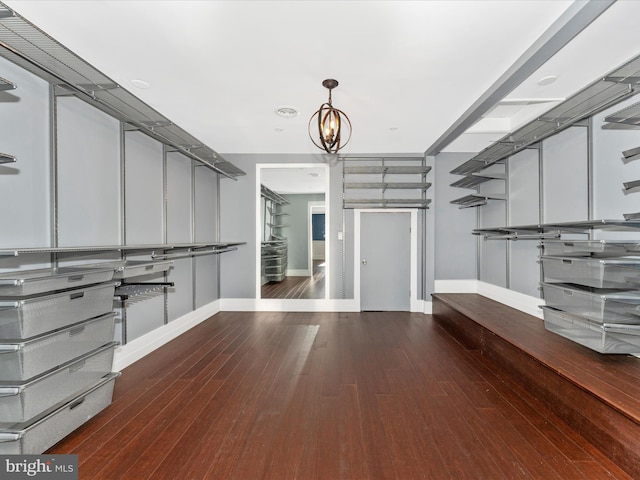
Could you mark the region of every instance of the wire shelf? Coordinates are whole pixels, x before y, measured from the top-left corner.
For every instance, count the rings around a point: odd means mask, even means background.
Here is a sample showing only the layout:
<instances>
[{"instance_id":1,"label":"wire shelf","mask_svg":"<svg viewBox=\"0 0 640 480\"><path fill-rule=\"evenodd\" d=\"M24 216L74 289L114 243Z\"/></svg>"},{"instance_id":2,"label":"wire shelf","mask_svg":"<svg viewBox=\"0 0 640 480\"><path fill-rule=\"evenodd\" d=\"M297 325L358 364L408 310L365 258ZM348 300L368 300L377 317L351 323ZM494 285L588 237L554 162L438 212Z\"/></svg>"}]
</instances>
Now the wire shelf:
<instances>
[{"instance_id":1,"label":"wire shelf","mask_svg":"<svg viewBox=\"0 0 640 480\"><path fill-rule=\"evenodd\" d=\"M344 182L344 189L373 189L377 190L398 189L405 189L425 191L430 188L432 184L427 182Z\"/></svg>"},{"instance_id":2,"label":"wire shelf","mask_svg":"<svg viewBox=\"0 0 640 480\"><path fill-rule=\"evenodd\" d=\"M128 245L91 246L57 247L12 248L6 248L0 249L0 256L18 256L24 254L55 253L83 253L113 251L154 251L158 250L163 251L180 250L191 251L200 249L211 249L217 251L246 244L246 242L212 242L208 243L199 243L181 244L177 243L171 244L150 244Z\"/></svg>"},{"instance_id":3,"label":"wire shelf","mask_svg":"<svg viewBox=\"0 0 640 480\"><path fill-rule=\"evenodd\" d=\"M505 180L505 175L488 175L470 174L459 180L449 185L453 187L464 188L474 188L481 184L494 180L498 179Z\"/></svg>"},{"instance_id":4,"label":"wire shelf","mask_svg":"<svg viewBox=\"0 0 640 480\"><path fill-rule=\"evenodd\" d=\"M428 209L428 205L431 203L431 199L349 199L345 199L343 205L345 209L364 208L415 208Z\"/></svg>"},{"instance_id":5,"label":"wire shelf","mask_svg":"<svg viewBox=\"0 0 640 480\"><path fill-rule=\"evenodd\" d=\"M1 77L0 78L0 91L5 91L15 89L17 86L13 83L12 82Z\"/></svg>"},{"instance_id":6,"label":"wire shelf","mask_svg":"<svg viewBox=\"0 0 640 480\"><path fill-rule=\"evenodd\" d=\"M505 200L506 196L502 194L472 194L450 201L451 204L456 204L460 206L459 208L468 208L477 207L481 206L486 205L488 200Z\"/></svg>"},{"instance_id":7,"label":"wire shelf","mask_svg":"<svg viewBox=\"0 0 640 480\"><path fill-rule=\"evenodd\" d=\"M426 174L430 172L431 168L430 166L388 166L384 165L356 166L350 166L344 165L344 174L378 174L382 175L391 174Z\"/></svg>"},{"instance_id":8,"label":"wire shelf","mask_svg":"<svg viewBox=\"0 0 640 480\"><path fill-rule=\"evenodd\" d=\"M116 287L114 296L116 300L121 302L126 306L164 294L166 288L175 286L173 282L160 282L156 283L138 283L122 284Z\"/></svg>"},{"instance_id":9,"label":"wire shelf","mask_svg":"<svg viewBox=\"0 0 640 480\"><path fill-rule=\"evenodd\" d=\"M609 219L601 220L589 220L585 221L530 225L496 227L473 229L473 235L494 236L520 234L535 234L574 233L587 234L594 230L599 230L620 232L629 231L636 231L640 230L640 220L640 215L635 219L631 218L634 214L629 214L629 220L613 220Z\"/></svg>"},{"instance_id":10,"label":"wire shelf","mask_svg":"<svg viewBox=\"0 0 640 480\"><path fill-rule=\"evenodd\" d=\"M0 164L3 164L12 163L16 161L16 157L15 156L3 153L0 153Z\"/></svg>"}]
</instances>

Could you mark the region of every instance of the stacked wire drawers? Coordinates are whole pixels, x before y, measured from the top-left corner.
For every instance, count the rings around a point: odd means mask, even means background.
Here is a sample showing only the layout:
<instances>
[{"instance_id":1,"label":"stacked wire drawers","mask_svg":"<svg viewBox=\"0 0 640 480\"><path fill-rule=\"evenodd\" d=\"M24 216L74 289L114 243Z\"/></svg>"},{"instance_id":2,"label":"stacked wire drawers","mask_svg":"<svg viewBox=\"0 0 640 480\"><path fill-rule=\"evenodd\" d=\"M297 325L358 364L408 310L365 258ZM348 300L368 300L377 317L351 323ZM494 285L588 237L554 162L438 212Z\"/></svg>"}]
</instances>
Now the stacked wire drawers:
<instances>
[{"instance_id":1,"label":"stacked wire drawers","mask_svg":"<svg viewBox=\"0 0 640 480\"><path fill-rule=\"evenodd\" d=\"M601 353L640 353L640 249L638 241L579 240L575 241L545 240L541 257L543 280L541 284L546 305L543 307L545 328Z\"/></svg>"},{"instance_id":2,"label":"stacked wire drawers","mask_svg":"<svg viewBox=\"0 0 640 480\"><path fill-rule=\"evenodd\" d=\"M273 241L263 242L261 251L263 275L267 281L274 282L279 282L286 278L288 249L286 241Z\"/></svg>"},{"instance_id":3,"label":"stacked wire drawers","mask_svg":"<svg viewBox=\"0 0 640 480\"><path fill-rule=\"evenodd\" d=\"M0 454L40 454L56 443L111 403L116 373L111 373L115 346L113 302L115 285L113 268L63 267L0 273Z\"/></svg>"}]
</instances>

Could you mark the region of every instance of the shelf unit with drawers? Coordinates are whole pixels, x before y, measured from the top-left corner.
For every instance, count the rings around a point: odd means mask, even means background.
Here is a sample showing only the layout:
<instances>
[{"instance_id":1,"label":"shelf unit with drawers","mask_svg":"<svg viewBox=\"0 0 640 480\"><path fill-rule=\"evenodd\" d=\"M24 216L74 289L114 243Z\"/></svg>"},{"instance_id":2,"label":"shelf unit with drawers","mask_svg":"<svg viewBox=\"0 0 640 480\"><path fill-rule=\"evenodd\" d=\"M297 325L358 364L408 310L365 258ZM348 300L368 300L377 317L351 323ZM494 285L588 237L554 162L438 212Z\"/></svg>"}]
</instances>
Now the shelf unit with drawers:
<instances>
[{"instance_id":1,"label":"shelf unit with drawers","mask_svg":"<svg viewBox=\"0 0 640 480\"><path fill-rule=\"evenodd\" d=\"M589 221L536 225L513 226L474 230L474 233L488 239L507 239L511 240L536 239L541 241L541 288L545 302L542 309L546 329L601 353L640 354L640 240L605 240L562 238L564 234L582 234L588 237L595 229L616 232L640 231L640 222L631 220L594 220Z\"/></svg>"},{"instance_id":2,"label":"shelf unit with drawers","mask_svg":"<svg viewBox=\"0 0 640 480\"><path fill-rule=\"evenodd\" d=\"M113 295L116 284L113 280L114 269L78 266L14 271L0 274L0 358L2 365L0 372L0 454L40 454L110 403L116 374L111 371L115 346L114 331ZM90 394L95 401L85 401Z\"/></svg>"},{"instance_id":3,"label":"shelf unit with drawers","mask_svg":"<svg viewBox=\"0 0 640 480\"><path fill-rule=\"evenodd\" d=\"M166 274L173 262L170 258L218 254L234 250L243 242L84 247L0 248L0 261L49 253L53 267L46 268L10 270L0 273L0 358L3 367L0 371L0 454L40 454L110 404L117 371L112 373L114 350L118 344L126 344L126 313L128 304L163 293L170 282L135 282L147 275ZM63 257L102 252L120 252L122 260L58 266ZM116 313L119 309L123 324L120 341L114 341ZM127 260L126 253L151 252L149 261Z\"/></svg>"},{"instance_id":4,"label":"shelf unit with drawers","mask_svg":"<svg viewBox=\"0 0 640 480\"><path fill-rule=\"evenodd\" d=\"M289 202L281 195L262 185L261 188L261 195L264 201L263 224L263 239L261 245L261 263L262 277L264 282L279 282L285 279L288 265L288 242L282 231L282 229L288 226L283 219L289 214L282 210Z\"/></svg>"}]
</instances>

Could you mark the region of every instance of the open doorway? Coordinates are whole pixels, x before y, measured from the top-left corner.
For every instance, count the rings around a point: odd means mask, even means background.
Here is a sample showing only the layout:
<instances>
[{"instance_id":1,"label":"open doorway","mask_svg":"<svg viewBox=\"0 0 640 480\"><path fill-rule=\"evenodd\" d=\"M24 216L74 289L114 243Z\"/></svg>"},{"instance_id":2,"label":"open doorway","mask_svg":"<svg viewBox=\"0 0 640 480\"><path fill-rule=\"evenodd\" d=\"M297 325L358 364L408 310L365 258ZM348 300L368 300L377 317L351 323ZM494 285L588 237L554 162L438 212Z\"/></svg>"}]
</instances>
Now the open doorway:
<instances>
[{"instance_id":1,"label":"open doorway","mask_svg":"<svg viewBox=\"0 0 640 480\"><path fill-rule=\"evenodd\" d=\"M263 198L259 207L260 216L258 233L261 263L259 274L258 297L264 299L326 299L328 291L327 281L329 265L327 254L329 239L325 237L325 228L326 216L325 205L328 180L327 166L323 164L258 164L257 171L261 193L266 188L280 198L280 205L274 206L268 199Z\"/></svg>"}]
</instances>

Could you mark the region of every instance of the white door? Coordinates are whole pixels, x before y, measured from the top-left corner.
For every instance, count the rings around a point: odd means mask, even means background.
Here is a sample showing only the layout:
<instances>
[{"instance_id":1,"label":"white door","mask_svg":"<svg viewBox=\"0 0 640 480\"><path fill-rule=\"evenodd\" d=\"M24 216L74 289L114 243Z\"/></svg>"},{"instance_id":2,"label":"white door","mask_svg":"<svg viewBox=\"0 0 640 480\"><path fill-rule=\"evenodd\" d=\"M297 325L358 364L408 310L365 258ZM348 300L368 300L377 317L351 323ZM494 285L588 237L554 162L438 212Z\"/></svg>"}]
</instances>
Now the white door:
<instances>
[{"instance_id":1,"label":"white door","mask_svg":"<svg viewBox=\"0 0 640 480\"><path fill-rule=\"evenodd\" d=\"M362 212L360 222L360 287L361 307L362 311L410 311L411 243L411 216L409 212L382 212L368 213Z\"/></svg>"}]
</instances>

